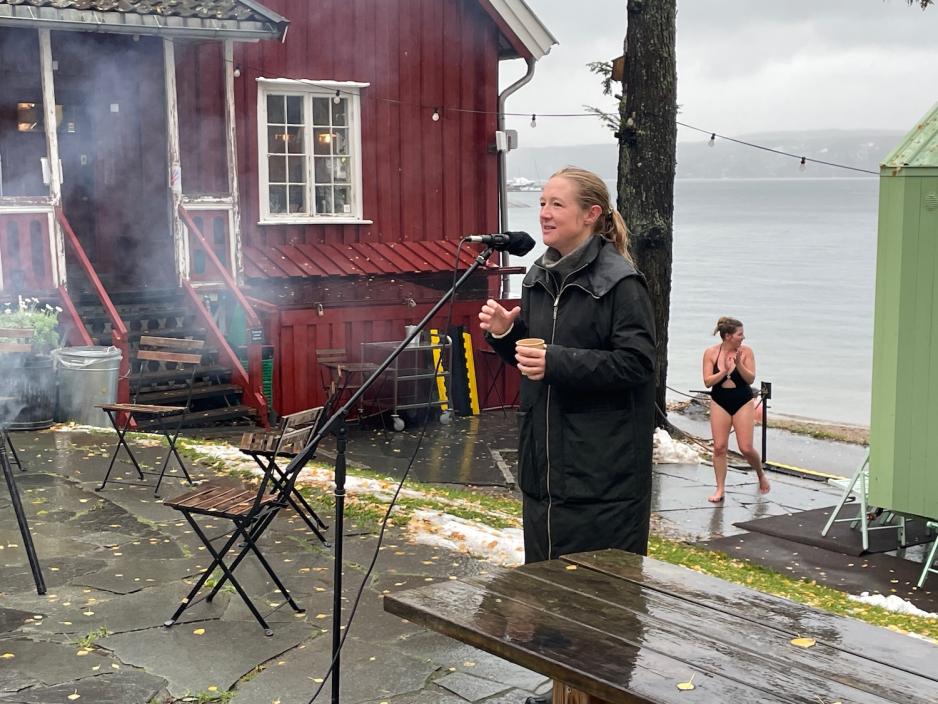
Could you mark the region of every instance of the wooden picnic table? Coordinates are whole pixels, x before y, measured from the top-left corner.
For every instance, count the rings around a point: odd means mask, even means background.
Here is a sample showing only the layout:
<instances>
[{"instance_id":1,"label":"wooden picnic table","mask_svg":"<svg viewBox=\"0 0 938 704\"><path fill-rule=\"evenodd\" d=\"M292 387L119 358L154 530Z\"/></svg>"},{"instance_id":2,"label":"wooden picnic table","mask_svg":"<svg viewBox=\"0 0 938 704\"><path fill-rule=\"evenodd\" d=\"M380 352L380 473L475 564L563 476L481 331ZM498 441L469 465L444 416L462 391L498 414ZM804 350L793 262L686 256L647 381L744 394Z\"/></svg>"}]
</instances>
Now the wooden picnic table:
<instances>
[{"instance_id":1,"label":"wooden picnic table","mask_svg":"<svg viewBox=\"0 0 938 704\"><path fill-rule=\"evenodd\" d=\"M716 703L795 702L806 704L928 704L938 701L938 646L886 629L827 613L671 564L615 549L574 555L512 569L493 568L489 573L384 596L384 610L540 673L578 691L573 700L621 703ZM812 647L799 647L790 642L798 637L816 640ZM676 685L690 681L695 688L683 691Z\"/></svg>"}]
</instances>

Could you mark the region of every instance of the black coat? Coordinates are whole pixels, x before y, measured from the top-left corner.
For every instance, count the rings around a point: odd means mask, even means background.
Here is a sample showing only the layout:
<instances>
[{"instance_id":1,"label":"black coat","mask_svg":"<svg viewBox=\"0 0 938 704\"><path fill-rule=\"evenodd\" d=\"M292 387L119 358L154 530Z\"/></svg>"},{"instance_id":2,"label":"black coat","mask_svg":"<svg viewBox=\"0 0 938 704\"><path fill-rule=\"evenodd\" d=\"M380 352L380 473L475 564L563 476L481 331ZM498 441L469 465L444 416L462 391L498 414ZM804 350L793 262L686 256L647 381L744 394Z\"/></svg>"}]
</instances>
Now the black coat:
<instances>
[{"instance_id":1,"label":"black coat","mask_svg":"<svg viewBox=\"0 0 938 704\"><path fill-rule=\"evenodd\" d=\"M597 238L601 244L592 244L587 262L560 282L537 261L528 272L523 283L521 315L505 338L486 337L505 362L515 364L515 341L523 337L540 337L547 341L545 378L541 381L521 380L519 419L519 485L522 490L526 563L549 559L574 552L616 547L645 555L649 530L654 419L654 374L655 340L652 310L644 279L607 241Z\"/></svg>"}]
</instances>

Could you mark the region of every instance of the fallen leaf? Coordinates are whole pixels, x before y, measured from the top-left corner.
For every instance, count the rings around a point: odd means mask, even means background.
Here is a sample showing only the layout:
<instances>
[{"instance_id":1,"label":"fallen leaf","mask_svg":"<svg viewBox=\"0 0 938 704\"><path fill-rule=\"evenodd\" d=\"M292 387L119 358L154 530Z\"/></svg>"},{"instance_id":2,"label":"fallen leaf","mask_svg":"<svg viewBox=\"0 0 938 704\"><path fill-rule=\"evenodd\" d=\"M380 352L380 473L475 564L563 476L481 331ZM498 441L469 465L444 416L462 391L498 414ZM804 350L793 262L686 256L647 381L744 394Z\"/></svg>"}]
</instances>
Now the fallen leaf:
<instances>
[{"instance_id":1,"label":"fallen leaf","mask_svg":"<svg viewBox=\"0 0 938 704\"><path fill-rule=\"evenodd\" d=\"M15 654L10 652L6 652L1 655L0 654L0 659L11 659L15 658Z\"/></svg>"},{"instance_id":2,"label":"fallen leaf","mask_svg":"<svg viewBox=\"0 0 938 704\"><path fill-rule=\"evenodd\" d=\"M574 565L568 565L564 568L567 570L576 570L578 566Z\"/></svg>"},{"instance_id":3,"label":"fallen leaf","mask_svg":"<svg viewBox=\"0 0 938 704\"><path fill-rule=\"evenodd\" d=\"M205 629L203 628L198 628L193 630L193 634L199 636L203 635L205 633Z\"/></svg>"},{"instance_id":4,"label":"fallen leaf","mask_svg":"<svg viewBox=\"0 0 938 704\"><path fill-rule=\"evenodd\" d=\"M73 701L78 699L82 696L77 693L76 689L73 693L67 696L67 699Z\"/></svg>"},{"instance_id":5,"label":"fallen leaf","mask_svg":"<svg viewBox=\"0 0 938 704\"><path fill-rule=\"evenodd\" d=\"M798 637L791 640L790 643L796 647L805 648L809 648L813 647L816 643L816 639L808 637Z\"/></svg>"},{"instance_id":6,"label":"fallen leaf","mask_svg":"<svg viewBox=\"0 0 938 704\"><path fill-rule=\"evenodd\" d=\"M693 679L696 673L692 673L692 674L689 680L685 682L681 682L676 684L677 688L682 691L688 691L696 689L693 683Z\"/></svg>"}]
</instances>

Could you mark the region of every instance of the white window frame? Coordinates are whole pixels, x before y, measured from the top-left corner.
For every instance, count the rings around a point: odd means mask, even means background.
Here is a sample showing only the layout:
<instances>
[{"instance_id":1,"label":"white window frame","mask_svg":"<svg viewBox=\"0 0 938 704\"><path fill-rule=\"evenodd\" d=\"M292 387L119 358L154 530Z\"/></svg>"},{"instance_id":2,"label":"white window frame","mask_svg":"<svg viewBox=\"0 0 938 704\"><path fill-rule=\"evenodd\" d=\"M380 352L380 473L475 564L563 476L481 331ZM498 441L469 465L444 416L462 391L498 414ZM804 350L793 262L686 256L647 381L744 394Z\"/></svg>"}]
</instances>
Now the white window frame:
<instances>
[{"instance_id":1,"label":"white window frame","mask_svg":"<svg viewBox=\"0 0 938 704\"><path fill-rule=\"evenodd\" d=\"M344 81L272 78L257 78L258 181L260 213L259 225L287 224L372 224L371 220L364 219L363 208L360 91L370 83ZM271 213L269 199L267 96L271 94L302 96L304 100L304 143L310 151L306 156L306 201L311 209L315 207L314 174L312 155L313 144L312 97L334 97L337 90L348 100L348 119L350 160L351 214L331 215L322 215L311 213Z\"/></svg>"}]
</instances>

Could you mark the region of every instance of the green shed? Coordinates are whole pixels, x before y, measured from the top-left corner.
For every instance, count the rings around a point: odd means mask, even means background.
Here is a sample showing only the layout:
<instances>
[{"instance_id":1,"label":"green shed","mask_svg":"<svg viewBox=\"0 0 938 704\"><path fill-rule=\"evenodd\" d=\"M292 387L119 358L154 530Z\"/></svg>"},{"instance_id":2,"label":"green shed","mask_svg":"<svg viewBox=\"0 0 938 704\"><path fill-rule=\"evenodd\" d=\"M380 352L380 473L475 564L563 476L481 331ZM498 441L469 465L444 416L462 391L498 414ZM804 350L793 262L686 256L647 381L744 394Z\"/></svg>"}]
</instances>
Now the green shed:
<instances>
[{"instance_id":1,"label":"green shed","mask_svg":"<svg viewBox=\"0 0 938 704\"><path fill-rule=\"evenodd\" d=\"M925 517L938 518L938 108L937 104L886 158L881 164L874 324L869 495L871 505Z\"/></svg>"}]
</instances>

